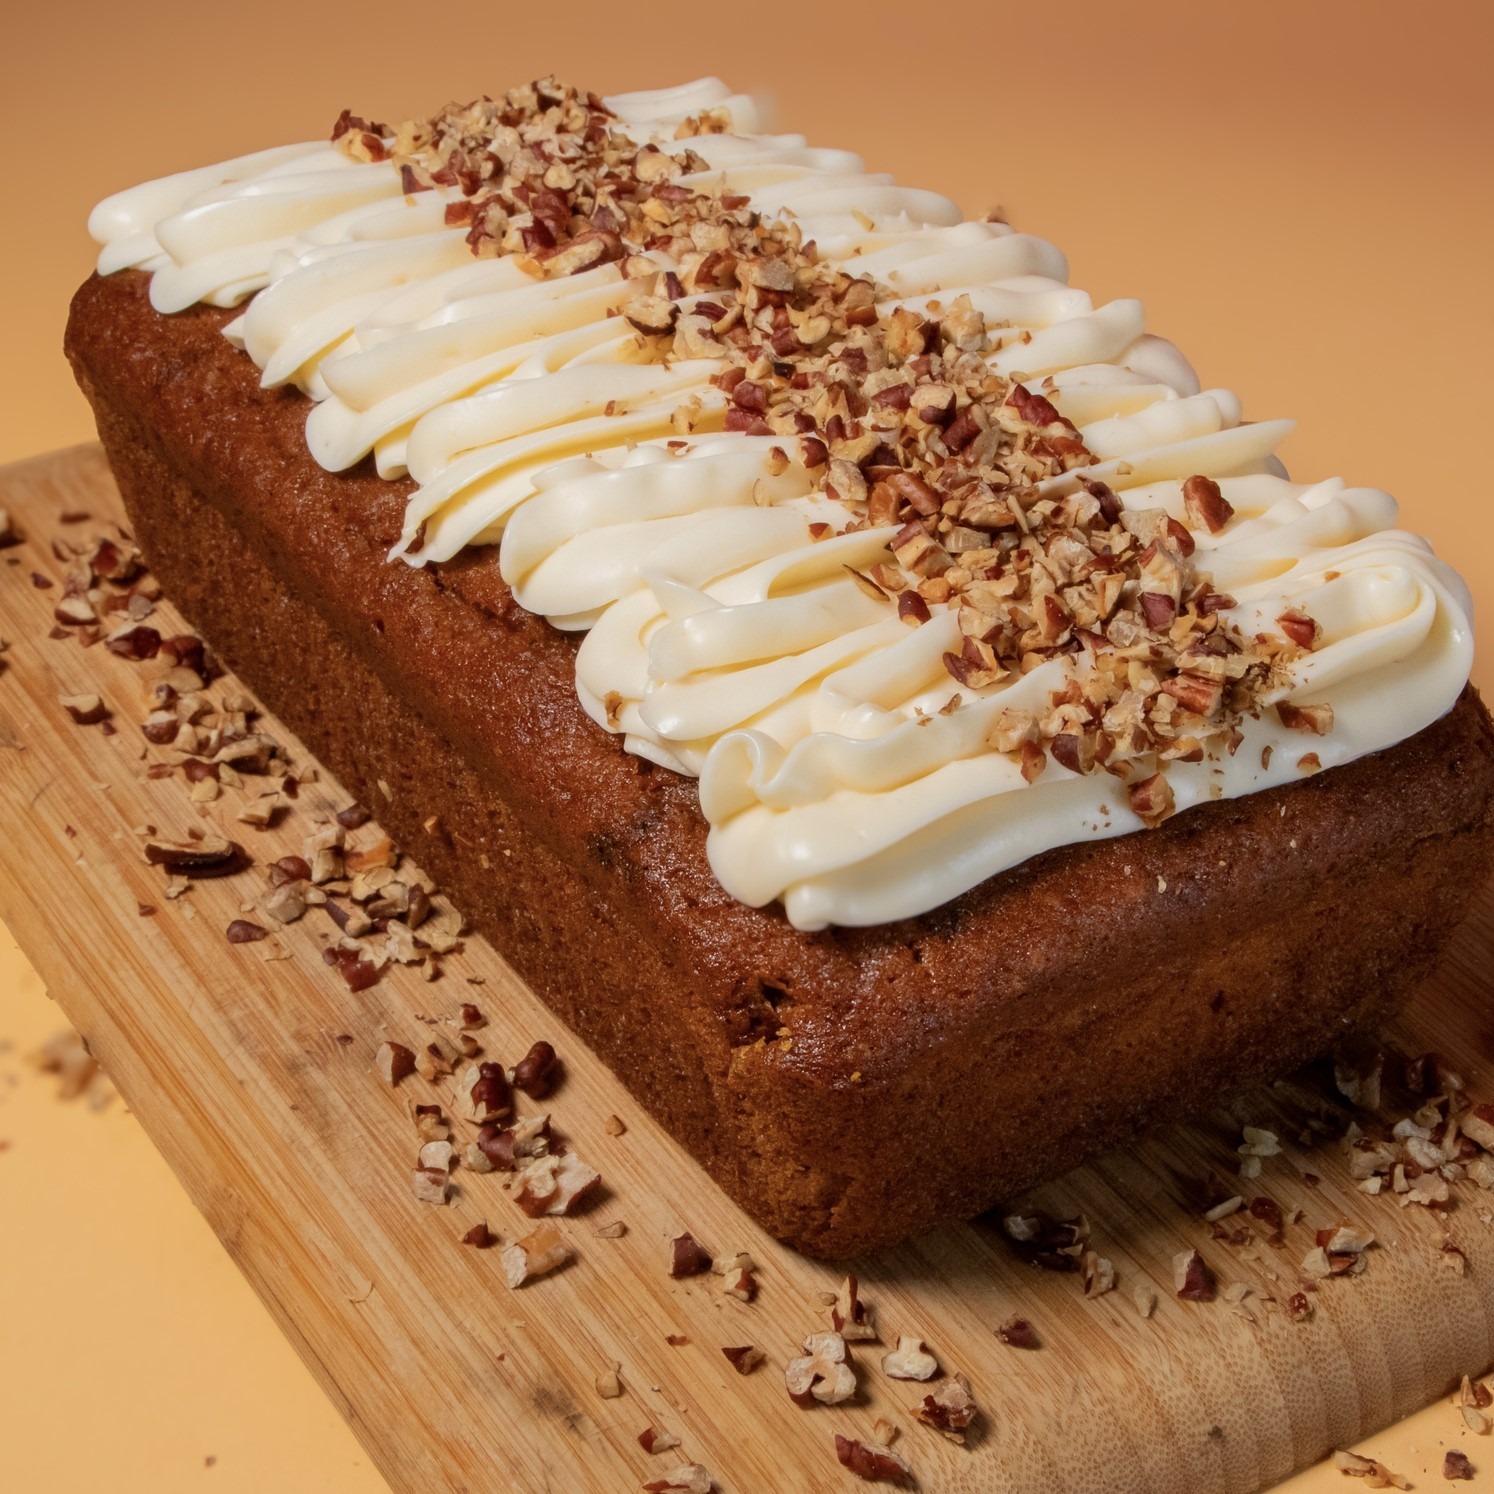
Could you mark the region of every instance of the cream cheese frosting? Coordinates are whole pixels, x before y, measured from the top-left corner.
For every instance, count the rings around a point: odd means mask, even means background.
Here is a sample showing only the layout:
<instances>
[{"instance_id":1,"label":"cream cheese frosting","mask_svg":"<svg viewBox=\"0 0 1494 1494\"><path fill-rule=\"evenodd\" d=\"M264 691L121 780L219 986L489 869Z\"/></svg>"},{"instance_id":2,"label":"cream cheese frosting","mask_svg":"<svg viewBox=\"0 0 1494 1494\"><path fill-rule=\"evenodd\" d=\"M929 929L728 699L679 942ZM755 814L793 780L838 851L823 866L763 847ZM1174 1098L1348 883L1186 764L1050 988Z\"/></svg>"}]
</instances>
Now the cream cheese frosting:
<instances>
[{"instance_id":1,"label":"cream cheese frosting","mask_svg":"<svg viewBox=\"0 0 1494 1494\"><path fill-rule=\"evenodd\" d=\"M856 575L891 559L896 525L844 530L847 511L782 439L730 430L713 358L649 359L624 312L650 285L609 262L564 278L538 279L514 256L478 258L445 211L458 190L407 191L399 166L308 141L165 178L108 198L89 217L102 273L145 269L156 309L247 305L225 330L272 386L292 384L309 395L308 448L322 467L340 472L371 456L381 475L415 482L396 561L425 566L490 543L519 604L582 637L575 682L584 709L632 752L699 779L712 869L731 895L754 906L778 900L798 928L874 924L920 914L1049 848L1143 828L1117 778L1052 764L1030 783L1013 755L987 746L994 722L1013 709L1038 711L1089 663L1077 653L976 690L958 689L943 660L961 641L953 607L912 629ZM1452 707L1472 667L1471 601L1459 577L1397 523L1396 502L1376 489L1291 481L1274 454L1291 422L1246 423L1232 392L1203 389L1175 347L1146 332L1139 301L1092 304L1052 245L999 223L966 221L954 202L866 171L856 155L761 131L754 102L708 81L605 100L632 139L692 157L679 185L746 195L757 213L792 219L825 262L876 281L878 311L930 313L962 296L992 330L989 369L1040 391L1075 429L1091 459L1038 485L1057 498L1092 480L1109 485L1127 514L1189 520L1182 487L1194 473L1212 477L1234 514L1218 532L1192 528L1200 568L1233 602L1226 616L1249 638L1294 609L1315 619L1321 636L1263 701L1328 703L1332 730L1305 739L1268 708L1243 718L1234 750L1167 766L1177 809L1287 783L1409 738ZM708 109L730 117L730 132L674 138L682 122ZM687 440L677 425L682 404L693 412Z\"/></svg>"}]
</instances>

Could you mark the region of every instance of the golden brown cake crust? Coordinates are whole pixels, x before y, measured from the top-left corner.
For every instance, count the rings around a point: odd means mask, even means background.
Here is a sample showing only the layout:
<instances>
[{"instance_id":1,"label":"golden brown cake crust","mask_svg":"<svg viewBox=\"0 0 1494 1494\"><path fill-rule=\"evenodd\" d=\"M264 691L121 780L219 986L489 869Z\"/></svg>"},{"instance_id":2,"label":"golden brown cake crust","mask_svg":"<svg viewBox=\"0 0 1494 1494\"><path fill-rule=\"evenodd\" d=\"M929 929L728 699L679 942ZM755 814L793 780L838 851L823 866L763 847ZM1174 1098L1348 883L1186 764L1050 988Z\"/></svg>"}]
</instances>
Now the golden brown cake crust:
<instances>
[{"instance_id":1,"label":"golden brown cake crust","mask_svg":"<svg viewBox=\"0 0 1494 1494\"><path fill-rule=\"evenodd\" d=\"M367 463L344 475L323 472L306 452L304 396L259 389L255 367L218 334L228 314L201 307L167 319L151 310L142 273L87 281L74 300L66 341L145 552L171 595L223 656L444 883L514 965L747 1210L779 1237L815 1255L848 1257L980 1210L1162 1120L1200 1108L1299 1064L1351 1028L1380 1020L1424 977L1494 859L1494 727L1471 688L1446 717L1406 743L1293 786L1190 810L1152 832L1051 851L923 917L869 929L796 932L776 907L753 910L731 900L710 873L694 783L629 757L581 711L573 689L574 640L516 606L488 550L422 572L386 562L411 486L379 479Z\"/></svg>"}]
</instances>

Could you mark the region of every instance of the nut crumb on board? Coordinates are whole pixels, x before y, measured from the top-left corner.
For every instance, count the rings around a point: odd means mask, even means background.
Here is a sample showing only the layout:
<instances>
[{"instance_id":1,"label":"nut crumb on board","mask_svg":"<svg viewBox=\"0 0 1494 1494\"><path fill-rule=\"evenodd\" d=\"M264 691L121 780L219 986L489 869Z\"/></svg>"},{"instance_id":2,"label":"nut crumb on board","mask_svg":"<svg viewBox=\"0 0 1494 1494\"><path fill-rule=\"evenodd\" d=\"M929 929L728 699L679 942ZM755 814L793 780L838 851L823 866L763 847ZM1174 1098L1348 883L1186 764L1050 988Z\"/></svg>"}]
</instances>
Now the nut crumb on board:
<instances>
[{"instance_id":1,"label":"nut crumb on board","mask_svg":"<svg viewBox=\"0 0 1494 1494\"><path fill-rule=\"evenodd\" d=\"M668 1494L672 1491L677 1491L681 1494L711 1494L715 1486L711 1474L702 1464L689 1464L680 1466L662 1478L650 1481L641 1486L647 1494Z\"/></svg>"},{"instance_id":2,"label":"nut crumb on board","mask_svg":"<svg viewBox=\"0 0 1494 1494\"><path fill-rule=\"evenodd\" d=\"M1393 1488L1408 1491L1412 1486L1408 1480L1390 1470L1377 1460L1351 1452L1339 1450L1332 1454L1332 1466L1345 1476L1363 1479L1369 1488Z\"/></svg>"}]
</instances>

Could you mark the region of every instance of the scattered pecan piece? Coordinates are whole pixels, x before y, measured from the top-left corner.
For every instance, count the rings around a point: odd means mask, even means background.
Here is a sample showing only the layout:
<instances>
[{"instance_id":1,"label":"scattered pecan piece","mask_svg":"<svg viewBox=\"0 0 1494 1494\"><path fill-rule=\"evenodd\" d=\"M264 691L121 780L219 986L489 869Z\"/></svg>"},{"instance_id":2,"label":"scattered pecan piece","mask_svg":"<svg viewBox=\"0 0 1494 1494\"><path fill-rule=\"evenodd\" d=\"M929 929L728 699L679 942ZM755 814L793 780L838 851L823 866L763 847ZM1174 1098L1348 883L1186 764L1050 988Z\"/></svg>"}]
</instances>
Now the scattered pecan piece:
<instances>
[{"instance_id":1,"label":"scattered pecan piece","mask_svg":"<svg viewBox=\"0 0 1494 1494\"><path fill-rule=\"evenodd\" d=\"M602 1184L600 1174L571 1153L562 1156L546 1155L529 1162L519 1173L519 1185L514 1196L515 1202L530 1218L564 1215Z\"/></svg>"},{"instance_id":2,"label":"scattered pecan piece","mask_svg":"<svg viewBox=\"0 0 1494 1494\"><path fill-rule=\"evenodd\" d=\"M853 1273L846 1277L831 1307L832 1328L847 1341L874 1341L878 1337L874 1307L859 1300L859 1278Z\"/></svg>"},{"instance_id":3,"label":"scattered pecan piece","mask_svg":"<svg viewBox=\"0 0 1494 1494\"><path fill-rule=\"evenodd\" d=\"M448 1172L443 1168L416 1167L412 1174L412 1188L415 1198L421 1202L438 1205L446 1205L449 1200L451 1187Z\"/></svg>"},{"instance_id":4,"label":"scattered pecan piece","mask_svg":"<svg viewBox=\"0 0 1494 1494\"><path fill-rule=\"evenodd\" d=\"M497 1238L491 1231L485 1221L473 1225L461 1237L461 1244L481 1250L490 1248L497 1243Z\"/></svg>"},{"instance_id":5,"label":"scattered pecan piece","mask_svg":"<svg viewBox=\"0 0 1494 1494\"><path fill-rule=\"evenodd\" d=\"M762 1350L751 1345L732 1347L723 1347L722 1352L739 1375L748 1375L764 1362L766 1356Z\"/></svg>"},{"instance_id":6,"label":"scattered pecan piece","mask_svg":"<svg viewBox=\"0 0 1494 1494\"><path fill-rule=\"evenodd\" d=\"M415 1055L408 1047L394 1042L386 1041L377 1048L375 1059L376 1068L388 1084L395 1086L415 1071Z\"/></svg>"},{"instance_id":7,"label":"scattered pecan piece","mask_svg":"<svg viewBox=\"0 0 1494 1494\"><path fill-rule=\"evenodd\" d=\"M1344 1475L1364 1479L1368 1487L1408 1490L1413 1486L1401 1476L1392 1472L1376 1460L1346 1451L1335 1451L1332 1456L1332 1465Z\"/></svg>"},{"instance_id":8,"label":"scattered pecan piece","mask_svg":"<svg viewBox=\"0 0 1494 1494\"><path fill-rule=\"evenodd\" d=\"M1084 1295L1088 1297L1101 1296L1115 1288L1116 1274L1113 1262L1092 1250L1086 1250L1081 1259Z\"/></svg>"},{"instance_id":9,"label":"scattered pecan piece","mask_svg":"<svg viewBox=\"0 0 1494 1494\"><path fill-rule=\"evenodd\" d=\"M1204 475L1193 475L1185 481L1183 489L1184 506L1190 528L1205 529L1213 535L1222 530L1234 513L1233 507L1224 499L1218 483Z\"/></svg>"},{"instance_id":10,"label":"scattered pecan piece","mask_svg":"<svg viewBox=\"0 0 1494 1494\"><path fill-rule=\"evenodd\" d=\"M229 875L241 870L248 861L239 845L219 837L205 837L200 841L175 842L151 838L145 842L143 850L146 861L161 868L172 875L186 875L200 879Z\"/></svg>"},{"instance_id":11,"label":"scattered pecan piece","mask_svg":"<svg viewBox=\"0 0 1494 1494\"><path fill-rule=\"evenodd\" d=\"M457 1086L457 1109L464 1118L481 1126L500 1120L512 1113L512 1094L507 1078L501 1065L493 1062L484 1062L471 1065L463 1071Z\"/></svg>"},{"instance_id":12,"label":"scattered pecan piece","mask_svg":"<svg viewBox=\"0 0 1494 1494\"><path fill-rule=\"evenodd\" d=\"M1292 608L1279 615L1276 620L1283 633L1297 646L1308 651L1315 649L1321 636L1321 626L1311 617L1300 609Z\"/></svg>"},{"instance_id":13,"label":"scattered pecan piece","mask_svg":"<svg viewBox=\"0 0 1494 1494\"><path fill-rule=\"evenodd\" d=\"M574 1253L553 1224L542 1223L532 1232L504 1248L500 1256L507 1283L511 1288L517 1288L530 1279L550 1273L573 1258Z\"/></svg>"},{"instance_id":14,"label":"scattered pecan piece","mask_svg":"<svg viewBox=\"0 0 1494 1494\"><path fill-rule=\"evenodd\" d=\"M110 712L101 697L94 695L69 695L60 697L60 703L74 723L83 726L99 724L109 718Z\"/></svg>"},{"instance_id":15,"label":"scattered pecan piece","mask_svg":"<svg viewBox=\"0 0 1494 1494\"><path fill-rule=\"evenodd\" d=\"M1011 1316L994 1331L999 1340L1011 1347L1027 1350L1035 1350L1041 1347L1041 1342L1032 1324L1027 1320L1019 1316Z\"/></svg>"},{"instance_id":16,"label":"scattered pecan piece","mask_svg":"<svg viewBox=\"0 0 1494 1494\"><path fill-rule=\"evenodd\" d=\"M826 1404L839 1404L855 1396L857 1384L854 1368L846 1361L846 1344L841 1335L833 1332L812 1334L803 1342L804 1356L790 1360L785 1372L786 1387L791 1398L798 1406L807 1408L817 1401Z\"/></svg>"},{"instance_id":17,"label":"scattered pecan piece","mask_svg":"<svg viewBox=\"0 0 1494 1494\"><path fill-rule=\"evenodd\" d=\"M1466 1453L1459 1449L1447 1449L1444 1458L1442 1474L1445 1481L1472 1481L1475 1476L1475 1469Z\"/></svg>"},{"instance_id":18,"label":"scattered pecan piece","mask_svg":"<svg viewBox=\"0 0 1494 1494\"><path fill-rule=\"evenodd\" d=\"M904 1483L912 1477L912 1469L901 1457L885 1447L848 1438L836 1432L834 1442L838 1461L863 1481Z\"/></svg>"},{"instance_id":19,"label":"scattered pecan piece","mask_svg":"<svg viewBox=\"0 0 1494 1494\"><path fill-rule=\"evenodd\" d=\"M513 1069L513 1085L532 1099L542 1099L549 1095L557 1078L557 1057L553 1046L548 1042L541 1040L535 1042L525 1056Z\"/></svg>"},{"instance_id":20,"label":"scattered pecan piece","mask_svg":"<svg viewBox=\"0 0 1494 1494\"><path fill-rule=\"evenodd\" d=\"M712 1257L690 1233L686 1232L674 1238L671 1243L670 1277L683 1278L705 1273L712 1268Z\"/></svg>"},{"instance_id":21,"label":"scattered pecan piece","mask_svg":"<svg viewBox=\"0 0 1494 1494\"><path fill-rule=\"evenodd\" d=\"M755 1299L758 1289L755 1274L755 1265L749 1254L741 1252L716 1264L715 1270L722 1278L722 1293L745 1303L751 1303Z\"/></svg>"},{"instance_id":22,"label":"scattered pecan piece","mask_svg":"<svg viewBox=\"0 0 1494 1494\"><path fill-rule=\"evenodd\" d=\"M679 1438L670 1432L649 1425L638 1436L638 1443L646 1453L653 1454L679 1447L681 1443Z\"/></svg>"},{"instance_id":23,"label":"scattered pecan piece","mask_svg":"<svg viewBox=\"0 0 1494 1494\"><path fill-rule=\"evenodd\" d=\"M978 1408L973 1398L968 1381L962 1375L955 1375L944 1381L913 1410L920 1422L932 1427L954 1442L964 1444L966 1432L976 1416Z\"/></svg>"},{"instance_id":24,"label":"scattered pecan piece","mask_svg":"<svg viewBox=\"0 0 1494 1494\"><path fill-rule=\"evenodd\" d=\"M645 1483L642 1487L646 1494L668 1494L672 1491L677 1491L681 1494L710 1494L715 1485L707 1468L699 1464L687 1464L677 1468L663 1478Z\"/></svg>"},{"instance_id":25,"label":"scattered pecan piece","mask_svg":"<svg viewBox=\"0 0 1494 1494\"><path fill-rule=\"evenodd\" d=\"M261 941L268 937L268 930L262 926L243 919L232 920L227 927L226 936L229 944L241 944Z\"/></svg>"},{"instance_id":26,"label":"scattered pecan piece","mask_svg":"<svg viewBox=\"0 0 1494 1494\"><path fill-rule=\"evenodd\" d=\"M1319 704L1299 705L1281 701L1276 707L1278 716L1283 726L1291 730L1296 730L1324 736L1333 730L1334 712L1331 705L1324 703Z\"/></svg>"},{"instance_id":27,"label":"scattered pecan piece","mask_svg":"<svg viewBox=\"0 0 1494 1494\"><path fill-rule=\"evenodd\" d=\"M136 662L142 662L155 658L160 650L162 639L156 629L141 624L129 623L109 635L103 640L109 651L120 657Z\"/></svg>"},{"instance_id":28,"label":"scattered pecan piece","mask_svg":"<svg viewBox=\"0 0 1494 1494\"><path fill-rule=\"evenodd\" d=\"M1186 1301L1205 1302L1212 1301L1216 1294L1215 1280L1212 1272L1198 1251L1194 1249L1178 1253L1173 1258L1175 1291L1179 1298Z\"/></svg>"},{"instance_id":29,"label":"scattered pecan piece","mask_svg":"<svg viewBox=\"0 0 1494 1494\"><path fill-rule=\"evenodd\" d=\"M925 1381L931 1379L939 1373L938 1361L932 1353L928 1352L921 1338L913 1336L899 1336L897 1347L882 1357L882 1369L889 1377L904 1380Z\"/></svg>"},{"instance_id":30,"label":"scattered pecan piece","mask_svg":"<svg viewBox=\"0 0 1494 1494\"><path fill-rule=\"evenodd\" d=\"M1170 783L1165 774L1159 772L1128 787L1127 791L1131 808L1148 827L1155 827L1171 816L1176 810L1175 796Z\"/></svg>"}]
</instances>

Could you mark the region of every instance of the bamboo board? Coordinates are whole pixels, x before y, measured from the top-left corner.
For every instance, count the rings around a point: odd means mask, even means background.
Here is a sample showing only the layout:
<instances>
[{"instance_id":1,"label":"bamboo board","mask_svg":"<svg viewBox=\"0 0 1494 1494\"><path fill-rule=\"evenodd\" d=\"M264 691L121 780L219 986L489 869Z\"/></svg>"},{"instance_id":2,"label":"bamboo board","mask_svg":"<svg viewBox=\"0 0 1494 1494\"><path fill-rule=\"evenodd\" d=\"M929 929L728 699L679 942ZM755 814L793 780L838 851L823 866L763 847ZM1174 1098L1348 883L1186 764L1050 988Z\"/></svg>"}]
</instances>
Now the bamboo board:
<instances>
[{"instance_id":1,"label":"bamboo board","mask_svg":"<svg viewBox=\"0 0 1494 1494\"><path fill-rule=\"evenodd\" d=\"M167 902L162 872L141 859L139 825L180 837L194 824L218 825L263 864L289 852L346 799L328 777L305 787L286 824L263 832L232 823L239 799L194 807L180 778L147 780L150 750L135 729L158 669L48 635L63 569L52 542L80 542L122 516L102 454L87 446L0 470L0 496L26 541L0 553L0 748L0 913L229 1250L396 1491L610 1491L637 1488L688 1459L706 1465L723 1494L855 1488L834 1457L834 1434L864 1438L887 1415L923 1490L1155 1493L1256 1490L1408 1413L1494 1361L1494 1196L1460 1183L1446 1216L1355 1191L1338 1143L1295 1141L1326 1098L1321 1083L1301 1077L1069 1175L1027 1200L1062 1218L1082 1212L1119 1278L1116 1291L1086 1300L1078 1279L1024 1264L992 1219L946 1230L861 1264L862 1296L876 1306L884 1342L914 1333L971 1383L983 1413L964 1448L943 1440L908 1414L924 1390L882 1374L880 1345L855 1348L861 1396L851 1405L800 1410L786 1397L781 1369L807 1333L829 1327L823 1298L841 1275L773 1244L733 1206L479 938L431 985L403 967L356 995L319 958L336 930L316 912L261 943L229 946L223 930L265 891L263 871L195 884L188 897ZM457 1243L479 1218L507 1241L530 1228L495 1176L464 1174L449 1209L414 1200L411 1102L450 1097L414 1076L393 1092L372 1072L374 1049L386 1037L415 1046L469 999L487 1012L486 1048L511 1064L540 1036L556 1042L567 1074L548 1107L571 1146L605 1175L605 1197L561 1227L578 1254L570 1267L510 1292L497 1255ZM1494 898L1489 890L1404 1022L1403 1047L1447 1054L1478 1096L1494 1096ZM1187 1179L1232 1175L1242 1123L1279 1131L1285 1147L1243 1191L1303 1212L1280 1248L1242 1251L1216 1237L1188 1200ZM1364 1275L1325 1282L1305 1323L1280 1311L1317 1230L1351 1219L1377 1235ZM669 1279L668 1240L685 1228L721 1256L746 1249L758 1262L761 1293L751 1306L722 1295L717 1278ZM1213 1303L1174 1297L1172 1256L1196 1246L1223 1289ZM116 736L72 724L58 696L99 693L115 711ZM1030 1353L1001 1344L992 1330L1015 1313L1035 1324L1043 1347ZM767 1351L767 1364L740 1378L719 1350L749 1342ZM650 1424L680 1436L679 1452L649 1457L636 1438ZM624 1394L602 1399L596 1376L616 1364ZM1150 1284L1159 1306L1144 1319L1132 1294ZM305 762L290 733L270 719L266 729ZM1447 1243L1464 1252L1466 1273L1447 1269ZM151 625L180 630L165 607Z\"/></svg>"}]
</instances>

